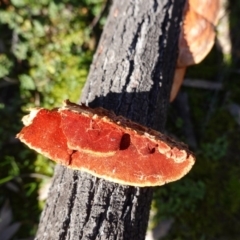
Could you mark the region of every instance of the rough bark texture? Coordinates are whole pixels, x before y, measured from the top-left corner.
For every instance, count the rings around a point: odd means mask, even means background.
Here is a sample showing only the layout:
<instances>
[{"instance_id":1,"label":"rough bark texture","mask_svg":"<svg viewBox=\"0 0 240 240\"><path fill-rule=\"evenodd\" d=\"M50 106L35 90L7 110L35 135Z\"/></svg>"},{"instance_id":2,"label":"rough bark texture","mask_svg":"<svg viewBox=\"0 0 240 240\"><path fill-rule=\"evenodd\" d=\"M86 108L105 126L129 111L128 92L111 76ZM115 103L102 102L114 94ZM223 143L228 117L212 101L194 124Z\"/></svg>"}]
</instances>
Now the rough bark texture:
<instances>
[{"instance_id":1,"label":"rough bark texture","mask_svg":"<svg viewBox=\"0 0 240 240\"><path fill-rule=\"evenodd\" d=\"M162 131L165 121L171 82L176 62L179 27L184 1L158 0L153 1L137 0L114 0L103 34L93 61L81 101L92 107L100 106L113 110L116 114L125 116L146 126ZM114 184L79 171L75 171L57 165L46 206L42 214L36 238L40 240L47 239L69 239L73 240L80 239L119 239L140 240L145 238L153 189L149 188L138 188Z\"/></svg>"}]
</instances>

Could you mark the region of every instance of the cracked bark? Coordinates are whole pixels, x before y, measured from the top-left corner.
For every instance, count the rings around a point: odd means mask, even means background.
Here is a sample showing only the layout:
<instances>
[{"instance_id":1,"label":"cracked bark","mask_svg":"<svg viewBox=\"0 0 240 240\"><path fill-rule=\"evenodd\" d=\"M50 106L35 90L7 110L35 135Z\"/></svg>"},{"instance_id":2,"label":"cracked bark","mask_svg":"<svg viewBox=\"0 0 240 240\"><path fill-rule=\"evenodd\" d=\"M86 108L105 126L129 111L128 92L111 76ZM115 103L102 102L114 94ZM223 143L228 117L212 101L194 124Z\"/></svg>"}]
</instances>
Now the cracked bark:
<instances>
[{"instance_id":1,"label":"cracked bark","mask_svg":"<svg viewBox=\"0 0 240 240\"><path fill-rule=\"evenodd\" d=\"M92 107L102 106L143 125L162 131L164 127L171 83L176 62L179 30L184 0L157 0L153 1L137 0L114 0L113 4L91 67L87 82L83 91L81 101ZM35 239L43 240L72 239L121 239L140 240L145 238L153 189L149 188L141 188L119 185L92 176L86 173L65 168L57 165L46 205L41 217L38 231Z\"/></svg>"}]
</instances>

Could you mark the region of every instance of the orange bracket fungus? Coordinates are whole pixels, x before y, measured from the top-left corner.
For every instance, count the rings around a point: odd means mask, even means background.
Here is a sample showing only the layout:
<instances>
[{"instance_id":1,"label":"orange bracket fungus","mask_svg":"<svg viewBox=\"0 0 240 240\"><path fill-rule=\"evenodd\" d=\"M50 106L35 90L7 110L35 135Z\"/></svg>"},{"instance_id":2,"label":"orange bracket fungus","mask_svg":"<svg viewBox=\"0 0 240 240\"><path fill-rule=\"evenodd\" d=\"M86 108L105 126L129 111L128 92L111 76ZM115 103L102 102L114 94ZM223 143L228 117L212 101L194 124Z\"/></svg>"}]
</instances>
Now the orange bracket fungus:
<instances>
[{"instance_id":1,"label":"orange bracket fungus","mask_svg":"<svg viewBox=\"0 0 240 240\"><path fill-rule=\"evenodd\" d=\"M187 0L185 6L183 14L183 23L180 34L178 44L179 48L179 52L176 69L175 71L172 88L170 96L170 103L174 100L178 92L183 81L187 66L193 65L198 63L202 61L210 51L214 44L215 38L215 27L219 19L220 5L220 0Z\"/></svg>"},{"instance_id":2,"label":"orange bracket fungus","mask_svg":"<svg viewBox=\"0 0 240 240\"><path fill-rule=\"evenodd\" d=\"M95 176L117 183L141 187L148 186L159 186L179 179L189 172L193 165L195 160L193 155L184 144L178 143L166 136L156 131L146 128L123 117L101 108L92 109L83 105L78 105L65 100L64 106L58 109L48 110L41 108L34 109L22 119L25 126L17 136L21 141L33 149L58 163L73 169L81 170L89 173Z\"/></svg>"}]
</instances>

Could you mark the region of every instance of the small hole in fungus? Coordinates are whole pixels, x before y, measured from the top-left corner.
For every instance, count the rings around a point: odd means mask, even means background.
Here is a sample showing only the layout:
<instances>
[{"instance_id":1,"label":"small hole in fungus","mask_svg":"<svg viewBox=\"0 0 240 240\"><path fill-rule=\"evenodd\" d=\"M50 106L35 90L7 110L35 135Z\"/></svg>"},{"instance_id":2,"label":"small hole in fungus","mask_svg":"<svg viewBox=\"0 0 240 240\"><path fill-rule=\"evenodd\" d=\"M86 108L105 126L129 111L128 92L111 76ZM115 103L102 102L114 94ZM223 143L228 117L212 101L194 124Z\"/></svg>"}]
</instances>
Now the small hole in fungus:
<instances>
[{"instance_id":1,"label":"small hole in fungus","mask_svg":"<svg viewBox=\"0 0 240 240\"><path fill-rule=\"evenodd\" d=\"M121 139L120 146L120 150L124 150L128 148L130 145L130 141L131 143L130 139L130 135L128 134L123 134L122 138Z\"/></svg>"},{"instance_id":2,"label":"small hole in fungus","mask_svg":"<svg viewBox=\"0 0 240 240\"><path fill-rule=\"evenodd\" d=\"M153 148L149 148L149 153L151 154L155 153L155 147Z\"/></svg>"},{"instance_id":3,"label":"small hole in fungus","mask_svg":"<svg viewBox=\"0 0 240 240\"><path fill-rule=\"evenodd\" d=\"M150 145L148 145L148 150L150 154L151 154L155 153L156 149L157 146L158 148L158 144L152 146Z\"/></svg>"}]
</instances>

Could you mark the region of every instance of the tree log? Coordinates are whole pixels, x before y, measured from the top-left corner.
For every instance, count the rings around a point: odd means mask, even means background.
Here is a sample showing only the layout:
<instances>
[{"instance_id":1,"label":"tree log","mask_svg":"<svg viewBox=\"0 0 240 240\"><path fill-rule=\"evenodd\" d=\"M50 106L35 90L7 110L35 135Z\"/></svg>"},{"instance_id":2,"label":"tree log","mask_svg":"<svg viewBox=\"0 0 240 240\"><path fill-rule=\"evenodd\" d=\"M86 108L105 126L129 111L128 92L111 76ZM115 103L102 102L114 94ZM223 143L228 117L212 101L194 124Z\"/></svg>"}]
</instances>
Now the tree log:
<instances>
[{"instance_id":1,"label":"tree log","mask_svg":"<svg viewBox=\"0 0 240 240\"><path fill-rule=\"evenodd\" d=\"M177 58L177 50L184 0L154 0L150 1L140 0L114 0L97 50L95 54L86 85L83 91L81 102L94 108L100 106L113 111L118 115L122 115L134 121L157 130L163 131L166 118L167 105L169 101L170 89ZM145 238L153 189L145 187L141 188L115 184L92 176L86 173L66 168L61 166L57 166L45 208L41 217L38 231L35 239L44 240L85 239L119 239L140 240Z\"/></svg>"}]
</instances>

